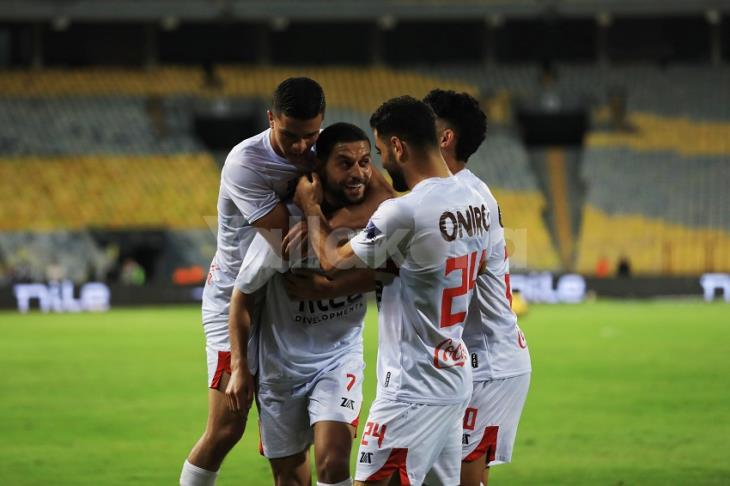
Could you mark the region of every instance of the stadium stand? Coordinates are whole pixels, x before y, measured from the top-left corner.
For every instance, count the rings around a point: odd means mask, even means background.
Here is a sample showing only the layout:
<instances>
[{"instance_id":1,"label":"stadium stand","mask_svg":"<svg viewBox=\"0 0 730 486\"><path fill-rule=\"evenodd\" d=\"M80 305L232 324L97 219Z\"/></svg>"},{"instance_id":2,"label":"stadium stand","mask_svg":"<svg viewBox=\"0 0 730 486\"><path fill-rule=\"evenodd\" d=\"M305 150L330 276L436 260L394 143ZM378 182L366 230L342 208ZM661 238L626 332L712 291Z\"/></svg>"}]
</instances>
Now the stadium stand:
<instances>
[{"instance_id":1,"label":"stadium stand","mask_svg":"<svg viewBox=\"0 0 730 486\"><path fill-rule=\"evenodd\" d=\"M265 100L278 80L302 72L300 68L216 66L217 86L206 84L202 68L164 67L147 70L87 68L0 72L0 124L5 127L0 135L0 226L3 231L82 231L88 228L163 228L171 231L181 260L192 265L204 264L211 252L212 235L204 217L215 217L215 197L223 155L208 152L191 131L191 107L196 101L222 97L252 97ZM729 269L730 197L722 186L730 174L730 93L718 87L730 85L730 69L722 67L673 66L668 68L623 65L606 70L596 66L558 65L557 91L578 94L592 103L595 129L587 136L580 173L585 185L585 201L575 243L575 269L589 275L602 255L614 260L629 253L636 272L678 274ZM469 167L492 187L502 206L506 226L512 231L511 250L514 269L566 269L566 255L549 230L548 203L526 149L511 125L513 101L528 97L540 89L540 71L537 65L472 65L416 68L408 71L383 68L311 68L307 73L321 82L329 96L325 124L343 120L367 127L370 112L384 99L406 93L420 97L435 86L468 92L480 98L491 119L487 142L470 160ZM620 130L610 126L608 95L618 85L626 94L627 126ZM15 196L18 187L24 187L22 199Z\"/></svg>"}]
</instances>

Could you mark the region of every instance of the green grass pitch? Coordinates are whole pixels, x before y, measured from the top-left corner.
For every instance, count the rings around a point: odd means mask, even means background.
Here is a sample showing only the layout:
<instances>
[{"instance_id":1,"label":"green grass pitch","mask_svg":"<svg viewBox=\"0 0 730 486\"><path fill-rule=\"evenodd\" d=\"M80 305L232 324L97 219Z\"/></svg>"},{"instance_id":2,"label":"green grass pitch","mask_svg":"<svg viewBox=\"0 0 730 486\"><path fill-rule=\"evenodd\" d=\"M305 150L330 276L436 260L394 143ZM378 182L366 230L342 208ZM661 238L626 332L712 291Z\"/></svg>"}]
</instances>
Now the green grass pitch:
<instances>
[{"instance_id":1,"label":"green grass pitch","mask_svg":"<svg viewBox=\"0 0 730 486\"><path fill-rule=\"evenodd\" d=\"M518 433L513 464L494 468L490 476L494 485L635 485L660 484L695 485L730 484L730 381L730 305L686 302L601 302L576 305L534 306L520 324L526 333L533 360L532 385ZM204 344L198 307L117 309L105 314L56 315L0 313L0 485L175 485L183 459L203 429L206 405ZM226 460L219 481L220 485L271 485L268 463L257 452L258 434L253 413L243 440ZM375 309L370 307L366 329L366 407L373 398L376 340Z\"/></svg>"}]
</instances>

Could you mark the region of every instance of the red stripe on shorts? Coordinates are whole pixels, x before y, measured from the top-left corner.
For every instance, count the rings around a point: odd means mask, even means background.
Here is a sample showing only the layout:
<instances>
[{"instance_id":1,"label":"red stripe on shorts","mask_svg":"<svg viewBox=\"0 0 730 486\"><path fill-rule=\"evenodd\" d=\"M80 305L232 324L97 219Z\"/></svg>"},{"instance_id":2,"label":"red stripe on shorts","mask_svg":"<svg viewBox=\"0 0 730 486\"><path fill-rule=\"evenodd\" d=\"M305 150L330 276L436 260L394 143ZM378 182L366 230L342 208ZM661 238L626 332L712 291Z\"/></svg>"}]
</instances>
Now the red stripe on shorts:
<instances>
[{"instance_id":1,"label":"red stripe on shorts","mask_svg":"<svg viewBox=\"0 0 730 486\"><path fill-rule=\"evenodd\" d=\"M265 456L264 451L263 443L262 440L261 427L261 423L260 418L258 422L259 434L259 446L258 444L259 449L259 453L261 456Z\"/></svg>"},{"instance_id":2,"label":"red stripe on shorts","mask_svg":"<svg viewBox=\"0 0 730 486\"><path fill-rule=\"evenodd\" d=\"M409 481L407 473L406 462L408 452L408 448L393 448L390 453L388 458L381 468L370 476L368 477L366 481L375 481L390 478L397 469L399 472L401 486L408 486L412 485Z\"/></svg>"},{"instance_id":3,"label":"red stripe on shorts","mask_svg":"<svg viewBox=\"0 0 730 486\"><path fill-rule=\"evenodd\" d=\"M224 372L231 374L231 356L230 352L224 351L218 351L217 367L209 388L215 389L219 389L221 379Z\"/></svg>"},{"instance_id":4,"label":"red stripe on shorts","mask_svg":"<svg viewBox=\"0 0 730 486\"><path fill-rule=\"evenodd\" d=\"M482 455L487 454L486 464L487 464L495 459L497 440L499 426L487 426L480 442L474 450L464 458L462 462L472 462L481 457Z\"/></svg>"}]
</instances>

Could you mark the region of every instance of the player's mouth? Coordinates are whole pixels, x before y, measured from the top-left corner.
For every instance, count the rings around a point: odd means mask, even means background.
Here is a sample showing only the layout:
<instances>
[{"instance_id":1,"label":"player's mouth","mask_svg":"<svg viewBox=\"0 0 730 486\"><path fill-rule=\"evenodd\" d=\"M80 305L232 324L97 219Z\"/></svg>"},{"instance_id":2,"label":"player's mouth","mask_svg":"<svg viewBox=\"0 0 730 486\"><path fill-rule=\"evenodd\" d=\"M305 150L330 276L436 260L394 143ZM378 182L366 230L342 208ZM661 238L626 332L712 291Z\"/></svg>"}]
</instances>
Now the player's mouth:
<instances>
[{"instance_id":1,"label":"player's mouth","mask_svg":"<svg viewBox=\"0 0 730 486\"><path fill-rule=\"evenodd\" d=\"M349 183L345 185L345 189L348 194L354 196L358 196L363 193L366 185L362 182L355 183Z\"/></svg>"}]
</instances>

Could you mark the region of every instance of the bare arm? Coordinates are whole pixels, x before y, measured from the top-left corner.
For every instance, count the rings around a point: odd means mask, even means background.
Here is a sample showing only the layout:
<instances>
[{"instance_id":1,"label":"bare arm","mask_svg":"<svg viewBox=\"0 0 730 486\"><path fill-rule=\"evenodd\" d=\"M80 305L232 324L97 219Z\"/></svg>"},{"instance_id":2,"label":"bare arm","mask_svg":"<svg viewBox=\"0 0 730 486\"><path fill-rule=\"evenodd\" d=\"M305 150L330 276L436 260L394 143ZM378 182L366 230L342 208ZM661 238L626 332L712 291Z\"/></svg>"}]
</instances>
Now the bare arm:
<instances>
[{"instance_id":1,"label":"bare arm","mask_svg":"<svg viewBox=\"0 0 730 486\"><path fill-rule=\"evenodd\" d=\"M285 285L288 293L293 299L303 300L329 299L363 293L375 290L375 271L368 269L352 269L338 272L331 276L324 275L319 272L310 270L299 270L285 274Z\"/></svg>"},{"instance_id":2,"label":"bare arm","mask_svg":"<svg viewBox=\"0 0 730 486\"><path fill-rule=\"evenodd\" d=\"M330 220L330 224L332 228L339 228L344 227L352 229L357 229L365 227L373 213L383 201L397 196L392 187L378 170L373 170L372 174L365 198L362 202L354 205L338 209L332 216Z\"/></svg>"},{"instance_id":3,"label":"bare arm","mask_svg":"<svg viewBox=\"0 0 730 486\"><path fill-rule=\"evenodd\" d=\"M307 217L308 233L309 244L319 260L322 268L328 274L340 270L347 269L357 266L364 266L362 261L355 254L349 242L340 246L332 235L333 231L322 211L320 205L322 198L322 186L319 177L313 173L311 182L307 176L300 177L295 197L295 201ZM283 246L287 246L286 237Z\"/></svg>"},{"instance_id":4,"label":"bare arm","mask_svg":"<svg viewBox=\"0 0 730 486\"><path fill-rule=\"evenodd\" d=\"M231 376L225 393L230 410L235 413L247 413L253 399L254 383L248 367L247 356L247 348L253 308L253 301L252 297L234 288L231 299L229 317L229 334L231 342Z\"/></svg>"}]
</instances>

